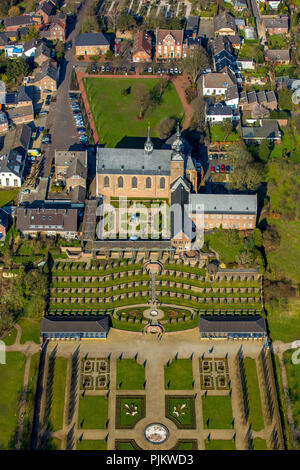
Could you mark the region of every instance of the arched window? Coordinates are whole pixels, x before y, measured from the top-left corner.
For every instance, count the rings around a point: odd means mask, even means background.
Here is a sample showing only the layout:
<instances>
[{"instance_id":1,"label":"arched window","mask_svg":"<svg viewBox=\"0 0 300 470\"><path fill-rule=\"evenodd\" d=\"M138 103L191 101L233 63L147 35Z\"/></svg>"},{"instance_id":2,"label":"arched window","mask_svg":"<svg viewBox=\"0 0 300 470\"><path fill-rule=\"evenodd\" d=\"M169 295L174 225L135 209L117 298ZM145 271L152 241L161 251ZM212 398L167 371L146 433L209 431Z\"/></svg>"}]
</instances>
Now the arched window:
<instances>
[{"instance_id":1,"label":"arched window","mask_svg":"<svg viewBox=\"0 0 300 470\"><path fill-rule=\"evenodd\" d=\"M165 178L163 177L161 178L160 179L160 189L165 189Z\"/></svg>"},{"instance_id":2,"label":"arched window","mask_svg":"<svg viewBox=\"0 0 300 470\"><path fill-rule=\"evenodd\" d=\"M119 176L118 181L118 188L123 188L123 177L121 176Z\"/></svg>"},{"instance_id":3,"label":"arched window","mask_svg":"<svg viewBox=\"0 0 300 470\"><path fill-rule=\"evenodd\" d=\"M137 188L137 178L134 176L132 179L132 188Z\"/></svg>"},{"instance_id":4,"label":"arched window","mask_svg":"<svg viewBox=\"0 0 300 470\"><path fill-rule=\"evenodd\" d=\"M151 179L152 178L148 177L146 179L146 187L147 189L151 188L152 182L151 183Z\"/></svg>"},{"instance_id":5,"label":"arched window","mask_svg":"<svg viewBox=\"0 0 300 470\"><path fill-rule=\"evenodd\" d=\"M109 181L109 177L107 176L105 176L104 179L104 187L109 187L110 183Z\"/></svg>"}]
</instances>

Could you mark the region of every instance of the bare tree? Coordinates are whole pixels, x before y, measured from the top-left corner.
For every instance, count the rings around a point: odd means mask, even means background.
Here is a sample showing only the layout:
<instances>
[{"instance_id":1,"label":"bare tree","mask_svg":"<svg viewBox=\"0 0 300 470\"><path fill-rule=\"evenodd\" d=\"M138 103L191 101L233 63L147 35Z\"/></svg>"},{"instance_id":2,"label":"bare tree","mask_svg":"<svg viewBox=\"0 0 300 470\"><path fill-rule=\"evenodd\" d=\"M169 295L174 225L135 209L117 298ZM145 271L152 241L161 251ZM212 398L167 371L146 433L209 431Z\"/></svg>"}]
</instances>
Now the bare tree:
<instances>
[{"instance_id":1,"label":"bare tree","mask_svg":"<svg viewBox=\"0 0 300 470\"><path fill-rule=\"evenodd\" d=\"M205 50L202 46L199 46L197 50L195 50L193 54L190 56L186 57L183 61L183 66L186 72L190 75L192 79L194 84L196 83L203 68L208 67L209 65L209 58Z\"/></svg>"}]
</instances>

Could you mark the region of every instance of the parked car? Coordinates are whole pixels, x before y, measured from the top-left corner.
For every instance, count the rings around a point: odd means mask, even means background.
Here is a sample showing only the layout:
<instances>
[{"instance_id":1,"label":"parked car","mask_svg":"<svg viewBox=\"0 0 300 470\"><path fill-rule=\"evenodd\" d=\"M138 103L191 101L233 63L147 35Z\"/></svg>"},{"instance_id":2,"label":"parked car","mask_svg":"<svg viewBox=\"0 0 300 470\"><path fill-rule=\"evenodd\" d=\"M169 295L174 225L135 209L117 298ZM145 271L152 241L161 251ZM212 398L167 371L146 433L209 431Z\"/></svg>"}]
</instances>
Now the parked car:
<instances>
[{"instance_id":1,"label":"parked car","mask_svg":"<svg viewBox=\"0 0 300 470\"><path fill-rule=\"evenodd\" d=\"M135 72L135 66L131 66L130 68L130 72Z\"/></svg>"},{"instance_id":2,"label":"parked car","mask_svg":"<svg viewBox=\"0 0 300 470\"><path fill-rule=\"evenodd\" d=\"M42 110L44 111L40 111L39 115L44 116L42 115L47 115L48 113L48 111L46 110Z\"/></svg>"},{"instance_id":3,"label":"parked car","mask_svg":"<svg viewBox=\"0 0 300 470\"><path fill-rule=\"evenodd\" d=\"M230 166L230 171L233 172L234 170L234 166Z\"/></svg>"},{"instance_id":4,"label":"parked car","mask_svg":"<svg viewBox=\"0 0 300 470\"><path fill-rule=\"evenodd\" d=\"M101 72L105 72L106 67L104 65L102 66L101 67Z\"/></svg>"},{"instance_id":5,"label":"parked car","mask_svg":"<svg viewBox=\"0 0 300 470\"><path fill-rule=\"evenodd\" d=\"M49 106L51 101L51 95L47 95L45 103L48 107Z\"/></svg>"},{"instance_id":6,"label":"parked car","mask_svg":"<svg viewBox=\"0 0 300 470\"><path fill-rule=\"evenodd\" d=\"M92 72L95 73L97 72L97 66L94 64L92 67Z\"/></svg>"},{"instance_id":7,"label":"parked car","mask_svg":"<svg viewBox=\"0 0 300 470\"><path fill-rule=\"evenodd\" d=\"M214 173L215 171L215 167L211 167L211 170L210 168L211 173Z\"/></svg>"},{"instance_id":8,"label":"parked car","mask_svg":"<svg viewBox=\"0 0 300 470\"><path fill-rule=\"evenodd\" d=\"M66 46L66 50L71 50L72 48L72 41L69 41Z\"/></svg>"},{"instance_id":9,"label":"parked car","mask_svg":"<svg viewBox=\"0 0 300 470\"><path fill-rule=\"evenodd\" d=\"M222 164L220 168L220 170L223 174L225 171L225 166Z\"/></svg>"},{"instance_id":10,"label":"parked car","mask_svg":"<svg viewBox=\"0 0 300 470\"><path fill-rule=\"evenodd\" d=\"M220 172L220 166L218 166L220 165L216 166L215 170L217 174L218 173Z\"/></svg>"},{"instance_id":11,"label":"parked car","mask_svg":"<svg viewBox=\"0 0 300 470\"><path fill-rule=\"evenodd\" d=\"M226 167L226 173L229 173L230 171L230 167L228 164Z\"/></svg>"},{"instance_id":12,"label":"parked car","mask_svg":"<svg viewBox=\"0 0 300 470\"><path fill-rule=\"evenodd\" d=\"M213 154L209 154L209 160L212 160L213 158Z\"/></svg>"},{"instance_id":13,"label":"parked car","mask_svg":"<svg viewBox=\"0 0 300 470\"><path fill-rule=\"evenodd\" d=\"M152 67L148 67L148 73L152 73Z\"/></svg>"}]
</instances>

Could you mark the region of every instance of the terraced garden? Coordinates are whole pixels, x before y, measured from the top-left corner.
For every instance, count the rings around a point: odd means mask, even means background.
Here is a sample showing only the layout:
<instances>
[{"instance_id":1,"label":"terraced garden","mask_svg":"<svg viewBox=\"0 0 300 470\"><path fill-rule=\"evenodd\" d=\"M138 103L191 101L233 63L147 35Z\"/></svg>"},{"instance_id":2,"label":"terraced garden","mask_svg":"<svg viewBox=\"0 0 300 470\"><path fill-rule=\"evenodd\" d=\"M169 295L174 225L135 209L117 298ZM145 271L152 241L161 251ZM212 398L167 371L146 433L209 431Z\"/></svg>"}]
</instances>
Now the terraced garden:
<instances>
[{"instance_id":1,"label":"terraced garden","mask_svg":"<svg viewBox=\"0 0 300 470\"><path fill-rule=\"evenodd\" d=\"M143 318L143 313L151 297L151 282L150 275L144 265L127 259L123 259L99 264L90 264L75 262L57 262L53 264L50 291L49 314L62 315L76 315L111 314L114 327L126 329L142 329L147 320ZM260 276L257 272L249 273L234 271L218 272L213 280L199 264L192 266L178 260L164 265L162 272L156 276L155 285L157 299L164 311L164 318L162 322L166 324L166 330L179 329L194 327L197 323L197 314L254 314L261 313L261 283ZM125 307L134 307L126 311ZM122 321L127 324L119 325ZM145 308L137 305L142 304Z\"/></svg>"}]
</instances>

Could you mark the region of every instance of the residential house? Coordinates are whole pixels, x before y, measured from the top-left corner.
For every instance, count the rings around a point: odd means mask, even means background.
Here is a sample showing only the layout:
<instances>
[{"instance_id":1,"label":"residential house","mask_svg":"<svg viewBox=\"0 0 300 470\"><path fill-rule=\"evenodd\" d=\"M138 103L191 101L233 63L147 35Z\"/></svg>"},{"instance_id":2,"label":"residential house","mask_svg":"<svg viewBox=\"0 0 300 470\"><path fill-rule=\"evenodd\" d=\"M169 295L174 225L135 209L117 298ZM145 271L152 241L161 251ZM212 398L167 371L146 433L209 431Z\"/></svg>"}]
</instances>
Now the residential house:
<instances>
[{"instance_id":1,"label":"residential house","mask_svg":"<svg viewBox=\"0 0 300 470\"><path fill-rule=\"evenodd\" d=\"M238 115L235 115L234 112L233 108L230 106L225 105L219 102L219 103L213 105L209 105L206 110L205 118L206 122L208 122L212 124L217 123L221 123L226 120L228 119L233 122L233 121L238 119Z\"/></svg>"},{"instance_id":2,"label":"residential house","mask_svg":"<svg viewBox=\"0 0 300 470\"><path fill-rule=\"evenodd\" d=\"M265 60L270 63L274 65L282 65L286 64L286 65L290 63L290 53L288 49L284 50L275 50L267 49L265 52Z\"/></svg>"},{"instance_id":3,"label":"residential house","mask_svg":"<svg viewBox=\"0 0 300 470\"><path fill-rule=\"evenodd\" d=\"M202 76L203 96L220 95L225 95L227 89L232 86L236 84L236 80L235 75L228 70L228 72L216 73L211 73L205 74Z\"/></svg>"},{"instance_id":4,"label":"residential house","mask_svg":"<svg viewBox=\"0 0 300 470\"><path fill-rule=\"evenodd\" d=\"M226 11L223 11L223 12L215 17L214 18L214 31L216 36L219 35L225 35L227 36L232 35L236 35L237 28L236 27L235 18L230 14Z\"/></svg>"},{"instance_id":5,"label":"residential house","mask_svg":"<svg viewBox=\"0 0 300 470\"><path fill-rule=\"evenodd\" d=\"M110 44L108 39L104 34L100 32L101 33L84 33L77 36L75 40L75 55L79 56L84 55L91 56L104 55L108 52L110 48Z\"/></svg>"},{"instance_id":6,"label":"residential house","mask_svg":"<svg viewBox=\"0 0 300 470\"><path fill-rule=\"evenodd\" d=\"M284 87L291 88L294 81L294 79L290 78L288 77L290 76L282 76L280 77L275 77L276 88L279 89L286 88Z\"/></svg>"},{"instance_id":7,"label":"residential house","mask_svg":"<svg viewBox=\"0 0 300 470\"><path fill-rule=\"evenodd\" d=\"M275 34L288 34L289 28L289 18L286 16L277 16L273 18L264 18L263 20L263 24L265 29L270 35Z\"/></svg>"},{"instance_id":8,"label":"residential house","mask_svg":"<svg viewBox=\"0 0 300 470\"><path fill-rule=\"evenodd\" d=\"M23 52L26 57L31 58L29 57L34 57L39 41L36 39L32 39L24 43L23 48Z\"/></svg>"},{"instance_id":9,"label":"residential house","mask_svg":"<svg viewBox=\"0 0 300 470\"><path fill-rule=\"evenodd\" d=\"M40 38L45 38L51 40L56 40L65 41L66 37L66 31L67 17L64 13L60 12L59 13L50 17L50 21L48 25L40 31Z\"/></svg>"},{"instance_id":10,"label":"residential house","mask_svg":"<svg viewBox=\"0 0 300 470\"><path fill-rule=\"evenodd\" d=\"M8 17L4 19L5 30L8 31L16 31L20 28L25 27L30 27L31 25L36 26L37 22L32 16L28 15L21 15L23 16Z\"/></svg>"},{"instance_id":11,"label":"residential house","mask_svg":"<svg viewBox=\"0 0 300 470\"><path fill-rule=\"evenodd\" d=\"M222 51L215 55L213 59L216 72L220 73L221 71L222 73L227 66L233 73L235 71L236 67L235 57L231 53L226 50L222 50Z\"/></svg>"},{"instance_id":12,"label":"residential house","mask_svg":"<svg viewBox=\"0 0 300 470\"><path fill-rule=\"evenodd\" d=\"M233 0L229 3L232 3L233 7L236 12L246 12L248 9L247 1L245 0Z\"/></svg>"},{"instance_id":13,"label":"residential house","mask_svg":"<svg viewBox=\"0 0 300 470\"><path fill-rule=\"evenodd\" d=\"M241 92L239 106L244 111L252 111L257 104L261 105L270 110L274 110L277 109L278 105L277 99L275 94L273 90L269 91L262 91L258 92L254 91L250 92L245 91Z\"/></svg>"},{"instance_id":14,"label":"residential house","mask_svg":"<svg viewBox=\"0 0 300 470\"><path fill-rule=\"evenodd\" d=\"M227 36L228 40L233 48L233 49L238 50L241 48L242 42L241 38L239 34L234 34L236 35L231 35Z\"/></svg>"},{"instance_id":15,"label":"residential house","mask_svg":"<svg viewBox=\"0 0 300 470\"><path fill-rule=\"evenodd\" d=\"M254 70L255 68L255 60L253 59L241 58L237 58L236 61L236 65L239 70Z\"/></svg>"},{"instance_id":16,"label":"residential house","mask_svg":"<svg viewBox=\"0 0 300 470\"><path fill-rule=\"evenodd\" d=\"M182 49L182 57L184 58L188 57L193 56L202 44L202 38L199 36L195 37L191 36L184 39Z\"/></svg>"},{"instance_id":17,"label":"residential house","mask_svg":"<svg viewBox=\"0 0 300 470\"><path fill-rule=\"evenodd\" d=\"M57 90L58 68L57 63L53 60L50 59L45 62L42 65L39 72L35 76L32 84L36 86L38 89L43 90L47 89L53 92Z\"/></svg>"},{"instance_id":18,"label":"residential house","mask_svg":"<svg viewBox=\"0 0 300 470\"><path fill-rule=\"evenodd\" d=\"M277 120L267 119L262 119L259 126L242 127L242 136L246 143L250 143L255 142L259 143L263 140L268 140L269 142L280 143L281 139L281 133L278 125Z\"/></svg>"},{"instance_id":19,"label":"residential house","mask_svg":"<svg viewBox=\"0 0 300 470\"><path fill-rule=\"evenodd\" d=\"M281 0L266 0L265 3L272 9L278 9L279 6L281 2Z\"/></svg>"},{"instance_id":20,"label":"residential house","mask_svg":"<svg viewBox=\"0 0 300 470\"><path fill-rule=\"evenodd\" d=\"M195 38L198 36L199 28L199 24L200 18L201 17L192 15L188 17L185 30L185 38L191 37Z\"/></svg>"},{"instance_id":21,"label":"residential house","mask_svg":"<svg viewBox=\"0 0 300 470\"><path fill-rule=\"evenodd\" d=\"M24 50L24 46L23 45L11 44L13 45L8 45L4 47L5 56L8 58L14 58L23 57Z\"/></svg>"},{"instance_id":22,"label":"residential house","mask_svg":"<svg viewBox=\"0 0 300 470\"><path fill-rule=\"evenodd\" d=\"M37 47L35 53L34 58L34 62L38 64L40 66L45 62L51 59L51 48L47 46L45 42L43 41L41 41Z\"/></svg>"},{"instance_id":23,"label":"residential house","mask_svg":"<svg viewBox=\"0 0 300 470\"><path fill-rule=\"evenodd\" d=\"M11 40L7 32L0 32L0 50L4 50L6 46L9 46L12 41Z\"/></svg>"},{"instance_id":24,"label":"residential house","mask_svg":"<svg viewBox=\"0 0 300 470\"><path fill-rule=\"evenodd\" d=\"M57 150L55 150L55 159L54 157L55 165L55 179L66 182L66 177L68 170L74 162L79 161L83 167L83 168L87 169L87 151Z\"/></svg>"},{"instance_id":25,"label":"residential house","mask_svg":"<svg viewBox=\"0 0 300 470\"><path fill-rule=\"evenodd\" d=\"M225 102L227 106L231 106L234 109L236 109L239 103L239 94L237 85L233 85L233 86L228 87L225 93Z\"/></svg>"},{"instance_id":26,"label":"residential house","mask_svg":"<svg viewBox=\"0 0 300 470\"><path fill-rule=\"evenodd\" d=\"M6 211L1 208L0 209L0 240L4 240L6 236L9 227L10 221L10 217L7 213Z\"/></svg>"},{"instance_id":27,"label":"residential house","mask_svg":"<svg viewBox=\"0 0 300 470\"><path fill-rule=\"evenodd\" d=\"M33 104L29 104L31 105L14 108L7 110L7 114L9 118L10 121L16 125L26 123L33 121L34 121L34 115Z\"/></svg>"},{"instance_id":28,"label":"residential house","mask_svg":"<svg viewBox=\"0 0 300 470\"><path fill-rule=\"evenodd\" d=\"M20 85L17 90L16 92L6 93L4 97L4 103L3 103L7 109L13 107L19 107L28 106L32 104L33 100L33 87L31 86L26 86Z\"/></svg>"},{"instance_id":29,"label":"residential house","mask_svg":"<svg viewBox=\"0 0 300 470\"><path fill-rule=\"evenodd\" d=\"M0 112L0 134L3 134L7 132L8 130L8 120L5 112L1 111Z\"/></svg>"},{"instance_id":30,"label":"residential house","mask_svg":"<svg viewBox=\"0 0 300 470\"><path fill-rule=\"evenodd\" d=\"M152 58L151 56L152 50L152 39L150 35L145 31L139 31L135 34L134 38L132 58L133 62L151 62Z\"/></svg>"},{"instance_id":31,"label":"residential house","mask_svg":"<svg viewBox=\"0 0 300 470\"><path fill-rule=\"evenodd\" d=\"M79 238L80 222L79 214L77 209L69 208L35 208L27 207L29 208L18 207L16 211L16 227L23 235L36 236L42 235L51 236L55 236L58 234L63 237L69 239Z\"/></svg>"},{"instance_id":32,"label":"residential house","mask_svg":"<svg viewBox=\"0 0 300 470\"><path fill-rule=\"evenodd\" d=\"M267 328L265 319L262 317L257 315L253 315L240 317L236 316L231 317L229 316L224 319L224 316L217 316L208 315L210 316L201 315L199 319L199 330L201 339L211 340L216 339L233 340L237 339L242 340L257 340L266 341L267 337Z\"/></svg>"},{"instance_id":33,"label":"residential house","mask_svg":"<svg viewBox=\"0 0 300 470\"><path fill-rule=\"evenodd\" d=\"M157 31L156 46L156 50L155 57L161 59L179 59L182 57L183 39L183 30L169 30L161 29Z\"/></svg>"},{"instance_id":34,"label":"residential house","mask_svg":"<svg viewBox=\"0 0 300 470\"><path fill-rule=\"evenodd\" d=\"M189 215L194 222L199 225L199 219L196 217L199 212L204 214L203 221L203 230L210 230L221 226L225 229L247 230L255 228L257 215L257 195L223 194L190 194L189 199Z\"/></svg>"},{"instance_id":35,"label":"residential house","mask_svg":"<svg viewBox=\"0 0 300 470\"><path fill-rule=\"evenodd\" d=\"M40 16L42 18L43 24L49 24L50 20L50 17L55 14L56 10L55 5L53 5L53 3L48 1L44 1L37 9L35 13L36 16Z\"/></svg>"},{"instance_id":36,"label":"residential house","mask_svg":"<svg viewBox=\"0 0 300 470\"><path fill-rule=\"evenodd\" d=\"M31 136L31 130L29 126L25 124L17 127L13 132L15 134L9 136L9 146L6 142L5 138L3 148L0 154L0 186L5 187L21 187L23 180L23 175L27 153L29 147Z\"/></svg>"}]
</instances>

